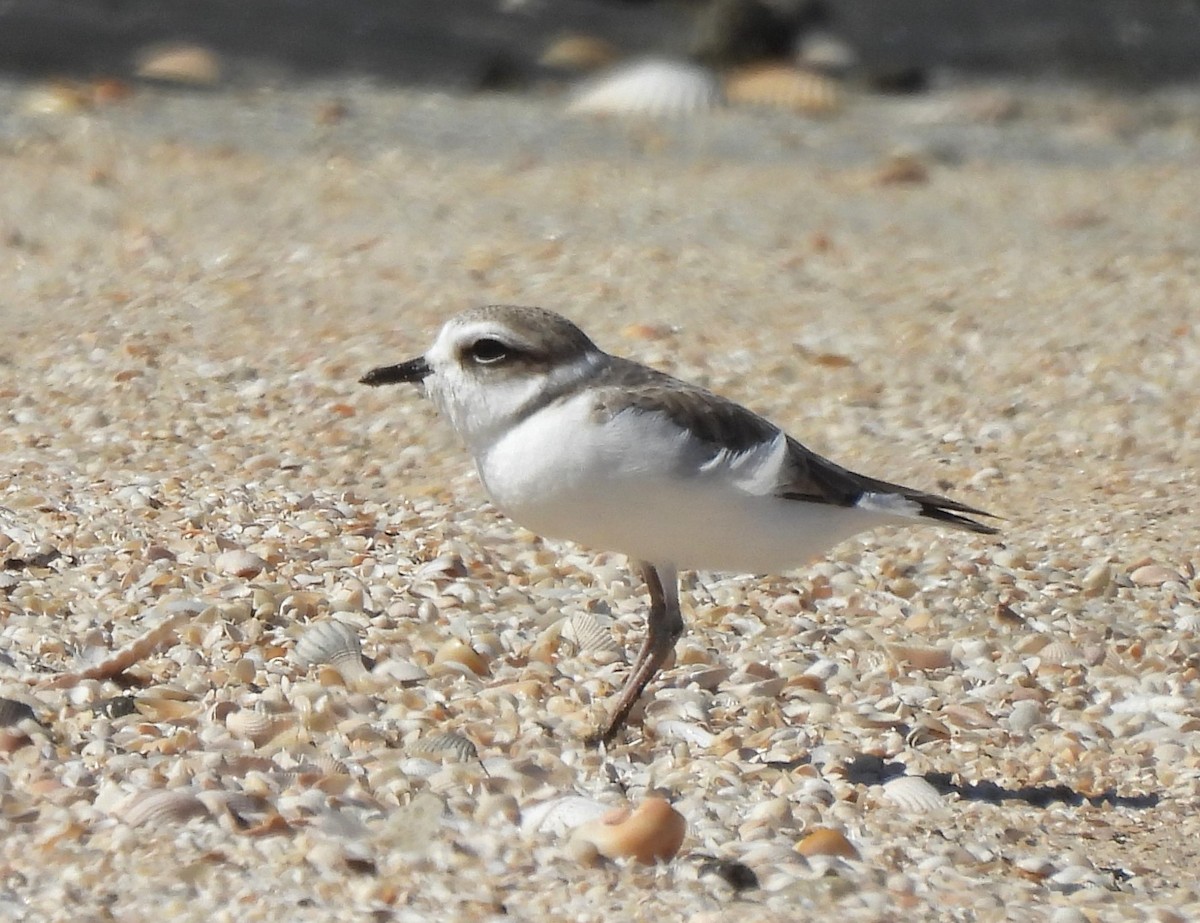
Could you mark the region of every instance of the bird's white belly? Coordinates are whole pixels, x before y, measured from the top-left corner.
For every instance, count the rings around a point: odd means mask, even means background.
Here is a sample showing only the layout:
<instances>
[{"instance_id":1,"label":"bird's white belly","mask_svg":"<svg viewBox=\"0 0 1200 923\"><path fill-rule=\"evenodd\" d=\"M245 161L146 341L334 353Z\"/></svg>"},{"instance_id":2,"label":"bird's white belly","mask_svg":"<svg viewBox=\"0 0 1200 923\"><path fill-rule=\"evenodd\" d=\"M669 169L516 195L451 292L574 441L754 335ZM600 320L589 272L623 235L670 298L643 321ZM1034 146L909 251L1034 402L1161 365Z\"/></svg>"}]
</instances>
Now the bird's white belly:
<instances>
[{"instance_id":1,"label":"bird's white belly","mask_svg":"<svg viewBox=\"0 0 1200 923\"><path fill-rule=\"evenodd\" d=\"M720 464L705 467L695 445L689 445L674 425L652 414L624 413L599 426L588 419L586 403L573 401L535 413L477 458L481 478L496 504L520 524L542 535L572 540L596 549L621 552L638 559L686 568L756 573L779 573L803 564L854 534L889 520L860 509L785 500L746 487L746 473Z\"/></svg>"}]
</instances>

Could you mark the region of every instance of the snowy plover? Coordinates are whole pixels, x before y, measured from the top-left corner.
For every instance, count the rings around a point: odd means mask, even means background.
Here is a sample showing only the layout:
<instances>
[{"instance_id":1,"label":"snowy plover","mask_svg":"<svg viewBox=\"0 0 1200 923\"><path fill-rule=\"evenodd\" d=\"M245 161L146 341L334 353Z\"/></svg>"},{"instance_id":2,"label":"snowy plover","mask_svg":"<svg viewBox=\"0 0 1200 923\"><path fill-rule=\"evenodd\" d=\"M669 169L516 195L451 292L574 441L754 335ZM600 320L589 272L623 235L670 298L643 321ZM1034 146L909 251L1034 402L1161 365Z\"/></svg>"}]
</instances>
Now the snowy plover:
<instances>
[{"instance_id":1,"label":"snowy plover","mask_svg":"<svg viewBox=\"0 0 1200 923\"><path fill-rule=\"evenodd\" d=\"M960 514L992 515L957 501L853 473L811 452L767 420L730 400L632 361L605 353L568 319L540 308L488 306L464 311L446 322L426 355L372 371L361 380L365 384L420 383L466 443L487 493L500 509L533 532L623 554L637 562L651 601L646 637L600 740L611 741L683 632L677 584L677 568L775 574L803 564L854 534L887 523L922 521L990 534L997 530Z\"/></svg>"}]
</instances>

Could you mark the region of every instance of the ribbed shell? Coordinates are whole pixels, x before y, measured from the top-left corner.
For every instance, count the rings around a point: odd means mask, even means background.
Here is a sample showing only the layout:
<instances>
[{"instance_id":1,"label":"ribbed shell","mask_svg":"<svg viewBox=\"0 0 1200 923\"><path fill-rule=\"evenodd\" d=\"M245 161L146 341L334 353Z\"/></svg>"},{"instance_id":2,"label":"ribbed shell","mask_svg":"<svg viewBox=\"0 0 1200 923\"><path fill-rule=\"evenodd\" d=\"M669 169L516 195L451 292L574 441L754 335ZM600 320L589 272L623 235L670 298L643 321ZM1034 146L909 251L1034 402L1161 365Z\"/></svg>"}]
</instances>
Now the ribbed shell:
<instances>
[{"instance_id":1,"label":"ribbed shell","mask_svg":"<svg viewBox=\"0 0 1200 923\"><path fill-rule=\"evenodd\" d=\"M831 78L784 65L762 65L735 70L726 76L724 86L726 100L732 105L772 109L800 114L819 115L832 113L841 106L841 92L838 83Z\"/></svg>"},{"instance_id":2,"label":"ribbed shell","mask_svg":"<svg viewBox=\"0 0 1200 923\"><path fill-rule=\"evenodd\" d=\"M570 112L578 113L661 117L682 117L705 112L719 105L721 98L720 88L714 75L706 69L689 63L667 60L652 59L620 66L585 82L568 108Z\"/></svg>"},{"instance_id":3,"label":"ribbed shell","mask_svg":"<svg viewBox=\"0 0 1200 923\"><path fill-rule=\"evenodd\" d=\"M600 653L622 655L623 651L613 636L609 623L588 612L579 612L569 617L562 626L561 640L571 647L571 653Z\"/></svg>"},{"instance_id":4,"label":"ribbed shell","mask_svg":"<svg viewBox=\"0 0 1200 923\"><path fill-rule=\"evenodd\" d=\"M455 759L463 762L478 760L478 752L474 743L461 734L450 732L442 732L424 736L418 739L410 748L412 753L430 756L441 759Z\"/></svg>"},{"instance_id":5,"label":"ribbed shell","mask_svg":"<svg viewBox=\"0 0 1200 923\"><path fill-rule=\"evenodd\" d=\"M119 804L114 810L114 815L133 827L145 825L157 826L185 821L193 817L207 813L205 806L196 796L187 791L168 789L160 789L134 793Z\"/></svg>"},{"instance_id":6,"label":"ribbed shell","mask_svg":"<svg viewBox=\"0 0 1200 923\"><path fill-rule=\"evenodd\" d=\"M916 814L930 813L943 807L945 803L943 796L931 783L921 776L904 775L891 779L882 786L885 800L905 812Z\"/></svg>"},{"instance_id":7,"label":"ribbed shell","mask_svg":"<svg viewBox=\"0 0 1200 923\"><path fill-rule=\"evenodd\" d=\"M365 676L367 672L362 660L361 647L357 632L352 626L335 619L328 619L312 623L296 642L295 654L300 663L306 666L327 664L335 669L348 684Z\"/></svg>"}]
</instances>

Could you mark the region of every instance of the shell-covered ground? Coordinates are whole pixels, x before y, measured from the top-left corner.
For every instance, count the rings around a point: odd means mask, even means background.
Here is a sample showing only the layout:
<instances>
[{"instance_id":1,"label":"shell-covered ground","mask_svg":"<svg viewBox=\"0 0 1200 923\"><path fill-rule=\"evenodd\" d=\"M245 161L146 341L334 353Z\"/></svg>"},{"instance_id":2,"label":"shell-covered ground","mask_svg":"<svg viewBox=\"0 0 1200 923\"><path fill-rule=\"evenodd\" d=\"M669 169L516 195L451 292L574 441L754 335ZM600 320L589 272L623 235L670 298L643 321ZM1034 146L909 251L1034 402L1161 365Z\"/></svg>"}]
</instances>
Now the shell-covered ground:
<instances>
[{"instance_id":1,"label":"shell-covered ground","mask_svg":"<svg viewBox=\"0 0 1200 923\"><path fill-rule=\"evenodd\" d=\"M948 90L913 99L857 99L817 122L791 113L720 110L660 123L569 117L556 97L456 99L346 85L236 94L145 90L101 108L46 105L40 88L6 84L0 124L0 558L0 918L13 920L724 919L1184 920L1200 914L1200 515L1200 117L1186 96L1122 98L1042 88ZM925 527L865 534L785 576L686 575L688 632L630 729L606 752L585 747L642 636L645 594L620 555L541 540L492 509L453 435L413 389L360 387L362 372L419 353L451 312L484 301L537 304L566 312L606 347L708 385L775 419L812 448L862 472L953 495L1005 517L996 539ZM591 860L570 829L601 809L665 797L688 823L681 851L666 864Z\"/></svg>"}]
</instances>

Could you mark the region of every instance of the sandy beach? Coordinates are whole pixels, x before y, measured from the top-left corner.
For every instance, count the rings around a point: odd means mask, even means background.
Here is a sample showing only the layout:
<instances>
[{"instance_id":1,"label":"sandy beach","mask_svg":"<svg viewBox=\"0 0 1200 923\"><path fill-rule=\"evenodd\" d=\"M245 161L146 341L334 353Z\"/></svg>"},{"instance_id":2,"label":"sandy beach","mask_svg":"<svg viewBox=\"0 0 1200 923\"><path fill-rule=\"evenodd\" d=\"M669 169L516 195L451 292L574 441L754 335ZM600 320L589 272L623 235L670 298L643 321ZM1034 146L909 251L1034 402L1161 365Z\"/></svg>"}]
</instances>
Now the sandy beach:
<instances>
[{"instance_id":1,"label":"sandy beach","mask_svg":"<svg viewBox=\"0 0 1200 923\"><path fill-rule=\"evenodd\" d=\"M1194 88L1134 96L1052 85L954 85L904 99L853 95L824 119L729 108L666 122L569 117L557 94L449 96L346 81L209 92L146 87L108 105L44 105L45 84L0 83L0 414L0 698L0 920L799 920L1183 920L1200 916L1200 523L1195 496L1200 473L1200 108ZM445 318L470 304L538 304L571 316L604 347L706 385L763 413L817 451L862 472L951 495L1004 517L997 539L927 528L869 533L786 575L689 577L683 601L689 630L632 729L607 752L585 747L643 634L645 591L620 555L539 539L492 509L452 431L414 391L358 386L364 371L420 353ZM665 865L582 861L569 829L600 806L632 804L662 794L688 822L682 851ZM295 650L312 625L333 619L352 627L367 668L303 662ZM608 640L594 648L555 642L564 620L602 626ZM797 852L818 827L838 831L854 855Z\"/></svg>"}]
</instances>

